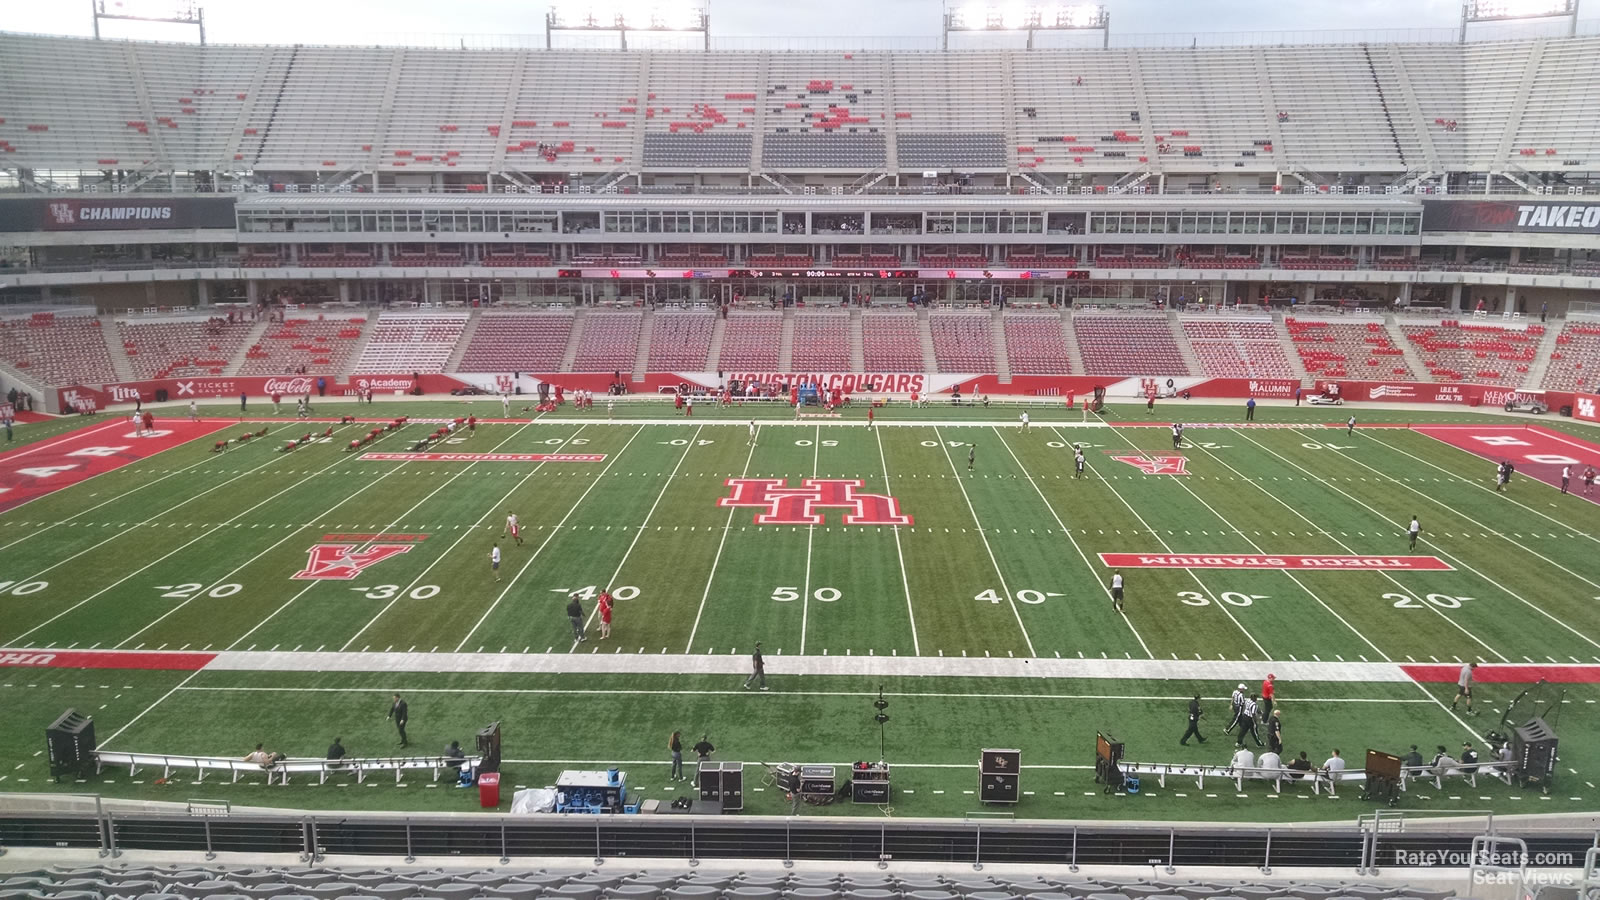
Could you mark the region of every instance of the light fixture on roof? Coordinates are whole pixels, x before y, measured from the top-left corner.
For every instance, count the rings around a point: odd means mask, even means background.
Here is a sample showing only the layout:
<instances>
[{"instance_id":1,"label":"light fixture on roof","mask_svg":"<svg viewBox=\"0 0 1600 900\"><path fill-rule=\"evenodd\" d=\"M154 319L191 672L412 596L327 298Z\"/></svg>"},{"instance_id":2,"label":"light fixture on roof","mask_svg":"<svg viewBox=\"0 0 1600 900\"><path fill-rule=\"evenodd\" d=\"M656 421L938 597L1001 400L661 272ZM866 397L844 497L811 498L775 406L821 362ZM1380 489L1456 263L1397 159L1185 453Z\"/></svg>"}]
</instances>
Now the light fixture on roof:
<instances>
[{"instance_id":1,"label":"light fixture on roof","mask_svg":"<svg viewBox=\"0 0 1600 900\"><path fill-rule=\"evenodd\" d=\"M204 11L190 0L180 0L169 7L164 7L159 13L155 11L155 4L135 0L92 0L91 5L93 24L93 35L96 40L101 39L100 20L136 21L197 26L200 45L205 45Z\"/></svg>"},{"instance_id":2,"label":"light fixture on roof","mask_svg":"<svg viewBox=\"0 0 1600 900\"><path fill-rule=\"evenodd\" d=\"M1102 5L1027 2L991 3L970 3L946 8L943 22L944 46L947 50L950 32L990 31L1027 32L1027 48L1032 50L1036 31L1092 30L1104 32L1104 46L1109 44L1109 12Z\"/></svg>"},{"instance_id":3,"label":"light fixture on roof","mask_svg":"<svg viewBox=\"0 0 1600 900\"><path fill-rule=\"evenodd\" d=\"M709 51L709 13L706 3L680 2L652 2L648 0L602 0L598 2L583 2L579 0L564 0L551 6L546 17L546 49L552 49L552 34L557 31L588 31L617 32L620 36L620 49L627 50L627 35L629 31L646 31L702 34L704 48Z\"/></svg>"},{"instance_id":4,"label":"light fixture on roof","mask_svg":"<svg viewBox=\"0 0 1600 900\"><path fill-rule=\"evenodd\" d=\"M1477 23L1552 18L1568 18L1568 36L1575 35L1579 12L1579 0L1464 0L1460 36L1461 43L1466 41L1468 25Z\"/></svg>"}]
</instances>

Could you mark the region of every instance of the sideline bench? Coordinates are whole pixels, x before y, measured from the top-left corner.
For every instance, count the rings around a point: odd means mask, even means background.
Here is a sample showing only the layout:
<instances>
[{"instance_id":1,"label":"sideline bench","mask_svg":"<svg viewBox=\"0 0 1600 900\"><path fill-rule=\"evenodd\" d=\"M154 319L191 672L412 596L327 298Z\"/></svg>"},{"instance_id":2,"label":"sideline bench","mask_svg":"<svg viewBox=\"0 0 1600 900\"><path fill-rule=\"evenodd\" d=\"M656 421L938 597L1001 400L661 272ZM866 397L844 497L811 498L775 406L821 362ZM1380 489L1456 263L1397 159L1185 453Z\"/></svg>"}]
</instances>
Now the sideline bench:
<instances>
[{"instance_id":1,"label":"sideline bench","mask_svg":"<svg viewBox=\"0 0 1600 900\"><path fill-rule=\"evenodd\" d=\"M1281 793L1284 785L1311 784L1314 793L1321 794L1325 788L1330 795L1336 795L1336 785L1349 782L1365 782L1366 772L1360 769L1346 769L1335 776L1319 767L1303 773L1285 768L1269 769L1257 767L1237 768L1226 765L1212 766L1185 764L1132 763L1124 761L1119 766L1124 776L1154 777L1162 788L1166 787L1167 776L1195 778L1198 789L1204 789L1206 777L1225 779L1233 782L1236 790L1242 791L1246 780L1271 782L1274 792Z\"/></svg>"},{"instance_id":2,"label":"sideline bench","mask_svg":"<svg viewBox=\"0 0 1600 900\"><path fill-rule=\"evenodd\" d=\"M371 773L393 771L397 785L406 771L431 770L433 780L438 781L443 771L454 767L443 755L412 757L350 758L339 760L304 758L288 758L266 766L234 758L108 751L96 751L96 774L108 766L128 766L130 777L142 767L161 767L163 780L169 778L174 770L193 770L199 782L210 772L229 772L235 784L244 775L265 773L267 783L288 784L290 774L318 774L318 784L325 784L331 774L346 773L354 774L359 784ZM481 760L480 756L466 756L463 766L476 769Z\"/></svg>"},{"instance_id":3,"label":"sideline bench","mask_svg":"<svg viewBox=\"0 0 1600 900\"><path fill-rule=\"evenodd\" d=\"M1473 787L1477 787L1477 776L1486 774L1511 786L1516 764L1509 761L1494 760L1472 764L1470 771L1460 768L1460 763L1441 772L1431 765L1416 767L1401 767L1401 789L1405 790L1408 781L1417 780L1433 783L1436 789L1441 789L1445 778L1461 778Z\"/></svg>"}]
</instances>

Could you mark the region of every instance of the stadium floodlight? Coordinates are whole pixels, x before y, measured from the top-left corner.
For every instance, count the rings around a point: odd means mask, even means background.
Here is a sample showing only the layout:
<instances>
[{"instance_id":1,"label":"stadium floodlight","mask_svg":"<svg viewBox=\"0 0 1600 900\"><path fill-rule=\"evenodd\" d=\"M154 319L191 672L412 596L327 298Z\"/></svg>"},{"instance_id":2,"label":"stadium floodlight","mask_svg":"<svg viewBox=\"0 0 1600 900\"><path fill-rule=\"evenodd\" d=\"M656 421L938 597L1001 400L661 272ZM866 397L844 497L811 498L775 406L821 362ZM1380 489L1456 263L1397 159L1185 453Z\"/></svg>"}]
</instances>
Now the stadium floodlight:
<instances>
[{"instance_id":1,"label":"stadium floodlight","mask_svg":"<svg viewBox=\"0 0 1600 900\"><path fill-rule=\"evenodd\" d=\"M1552 18L1568 18L1568 36L1575 35L1579 12L1579 0L1464 0L1462 14L1460 40L1465 43L1468 25L1477 23Z\"/></svg>"},{"instance_id":2,"label":"stadium floodlight","mask_svg":"<svg viewBox=\"0 0 1600 900\"><path fill-rule=\"evenodd\" d=\"M947 7L944 15L943 44L947 50L950 32L988 31L993 32L1027 32L1027 49L1033 49L1036 31L1094 30L1104 32L1104 45L1109 45L1109 12L1102 6L1093 4L1013 3L970 3L955 7Z\"/></svg>"},{"instance_id":3,"label":"stadium floodlight","mask_svg":"<svg viewBox=\"0 0 1600 900\"><path fill-rule=\"evenodd\" d=\"M686 2L641 2L626 0L611 0L611 2L566 2L551 6L546 18L546 47L551 50L553 33L557 31L603 31L620 33L620 49L627 50L627 32L632 31L646 31L702 34L704 47L709 51L709 13L706 5Z\"/></svg>"},{"instance_id":4,"label":"stadium floodlight","mask_svg":"<svg viewBox=\"0 0 1600 900\"><path fill-rule=\"evenodd\" d=\"M137 21L197 26L200 44L205 45L204 10L188 0L183 0L157 14L153 9L147 12L142 7L151 5L134 0L91 0L91 11L93 23L93 35L96 40L101 39L100 28L101 20Z\"/></svg>"}]
</instances>

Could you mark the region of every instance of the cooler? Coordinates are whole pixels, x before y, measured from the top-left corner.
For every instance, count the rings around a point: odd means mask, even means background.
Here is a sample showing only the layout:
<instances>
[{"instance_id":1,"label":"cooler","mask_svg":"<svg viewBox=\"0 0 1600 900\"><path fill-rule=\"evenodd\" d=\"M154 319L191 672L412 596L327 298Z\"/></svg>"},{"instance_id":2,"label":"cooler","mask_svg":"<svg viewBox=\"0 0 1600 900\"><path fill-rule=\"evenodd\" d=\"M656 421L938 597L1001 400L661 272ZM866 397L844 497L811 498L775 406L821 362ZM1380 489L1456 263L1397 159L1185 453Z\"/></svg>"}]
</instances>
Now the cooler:
<instances>
[{"instance_id":1,"label":"cooler","mask_svg":"<svg viewBox=\"0 0 1600 900\"><path fill-rule=\"evenodd\" d=\"M494 808L498 806L500 797L500 773L496 772L480 774L478 780L480 799L481 808Z\"/></svg>"}]
</instances>

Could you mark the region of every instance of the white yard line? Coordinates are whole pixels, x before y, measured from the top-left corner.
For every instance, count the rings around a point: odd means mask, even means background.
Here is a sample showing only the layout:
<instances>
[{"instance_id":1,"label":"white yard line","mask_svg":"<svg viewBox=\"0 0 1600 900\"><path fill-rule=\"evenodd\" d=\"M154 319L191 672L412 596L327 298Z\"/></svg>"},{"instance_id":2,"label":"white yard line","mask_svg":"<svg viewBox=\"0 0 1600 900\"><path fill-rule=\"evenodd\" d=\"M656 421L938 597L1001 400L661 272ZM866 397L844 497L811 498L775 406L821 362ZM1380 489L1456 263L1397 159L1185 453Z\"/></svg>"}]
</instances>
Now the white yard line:
<instances>
[{"instance_id":1,"label":"white yard line","mask_svg":"<svg viewBox=\"0 0 1600 900\"><path fill-rule=\"evenodd\" d=\"M316 523L325 519L337 509L398 472L408 463L402 462L293 530L213 582L184 600L115 645L113 649L119 648L184 608L196 599L203 597L218 586L228 582L232 577L286 542L297 537ZM457 473L427 495L409 510L408 514L445 487L462 473ZM398 519L382 530L386 532L403 519ZM296 596L307 592L304 587ZM362 546L371 545L370 540Z\"/></svg>"},{"instance_id":2,"label":"white yard line","mask_svg":"<svg viewBox=\"0 0 1600 900\"><path fill-rule=\"evenodd\" d=\"M397 603L411 592L429 572L463 541L476 534L476 530L491 516L502 510L507 499L545 466L548 461L541 461L522 477L477 520L457 537L445 551L437 556L375 615L346 641L341 650L348 649L358 637L369 629ZM488 451L493 453L518 436L534 423L530 420ZM560 453L583 432L586 426L581 426L559 445L556 452ZM451 480L464 474L479 463L474 462Z\"/></svg>"},{"instance_id":3,"label":"white yard line","mask_svg":"<svg viewBox=\"0 0 1600 900\"><path fill-rule=\"evenodd\" d=\"M894 537L900 574L907 607L908 617L912 634L914 655L920 655L920 645L917 632L914 608L911 597L899 530L899 526L890 526ZM890 477L880 433L873 427L874 436L878 446L885 484L885 496L892 495L892 489L889 481Z\"/></svg>"},{"instance_id":4,"label":"white yard line","mask_svg":"<svg viewBox=\"0 0 1600 900\"><path fill-rule=\"evenodd\" d=\"M204 669L197 669L171 689L132 718L108 737L98 742L98 746L102 749L162 703L187 685L189 681L201 674Z\"/></svg>"},{"instance_id":5,"label":"white yard line","mask_svg":"<svg viewBox=\"0 0 1600 900\"><path fill-rule=\"evenodd\" d=\"M694 640L704 613L731 527L732 519L738 508L730 507L714 558L711 570L707 577L706 584L684 650L686 654L692 652ZM760 440L760 427L758 426L756 439L750 443L750 449L740 477L747 478L754 451Z\"/></svg>"},{"instance_id":6,"label":"white yard line","mask_svg":"<svg viewBox=\"0 0 1600 900\"><path fill-rule=\"evenodd\" d=\"M565 687L533 688L406 687L402 685L378 685L366 687L257 686L205 686L183 687L183 691L201 693L320 693L437 694L598 696L616 699L618 692L615 688L586 689ZM1194 693L1163 695L1156 694L969 692L930 691L926 692L884 691L881 695L887 698L908 699L930 698L967 700L1140 701L1183 703L1191 699ZM1317 703L1324 704L1343 703L1425 705L1436 701L1429 699L1323 697L1296 697L1293 702L1297 705ZM698 696L750 696L749 691L724 689L710 690L674 689L670 690L628 689L627 696L693 697ZM789 697L877 698L879 691L855 691L787 690L782 693ZM1230 700L1226 693L1210 697L1202 696L1201 700L1217 702Z\"/></svg>"},{"instance_id":7,"label":"white yard line","mask_svg":"<svg viewBox=\"0 0 1600 900\"><path fill-rule=\"evenodd\" d=\"M808 524L806 561L803 579L802 596L802 621L801 626L800 653L804 654L806 650L806 641L808 626L810 590L810 582L813 554L815 524ZM820 434L820 424L815 431L813 442L813 458L812 477L818 477L821 439Z\"/></svg>"},{"instance_id":8,"label":"white yard line","mask_svg":"<svg viewBox=\"0 0 1600 900\"><path fill-rule=\"evenodd\" d=\"M1381 476L1385 480L1414 493L1514 545L1530 555L1545 561L1594 587L1600 587L1600 584L1578 575L1554 562L1501 532L1495 530L1422 491L1417 490L1341 451L1333 451L1341 457ZM1584 634L1546 610L1505 587L1455 556L1448 553L1432 541L1425 538L1421 542L1432 546L1436 552L1453 562L1457 566L1471 572L1597 649L1600 649L1600 643Z\"/></svg>"},{"instance_id":9,"label":"white yard line","mask_svg":"<svg viewBox=\"0 0 1600 900\"><path fill-rule=\"evenodd\" d=\"M615 583L631 554L645 531L659 504L677 476L678 472L690 451L694 448L704 426L699 426L686 444L683 452L636 532L612 576L601 586L601 590L609 590L611 585ZM585 635L598 613L597 606L590 610L585 626ZM569 650L576 650L579 642L574 639Z\"/></svg>"},{"instance_id":10,"label":"white yard line","mask_svg":"<svg viewBox=\"0 0 1600 900\"><path fill-rule=\"evenodd\" d=\"M1107 584L1099 578L1098 572L1055 509L1011 448L999 430L995 429L996 434L1017 466L1044 503L1051 515L1083 561L1092 578L1099 586L1108 601L1112 600L1111 592ZM1154 659L1154 655L1127 615L1120 616L1147 655Z\"/></svg>"},{"instance_id":11,"label":"white yard line","mask_svg":"<svg viewBox=\"0 0 1600 900\"><path fill-rule=\"evenodd\" d=\"M193 496L178 502L134 524L132 528L123 529L70 556L48 566L23 579L18 579L18 583L34 580L64 564L120 538L137 532L140 527L155 521L181 507L201 498L234 482L247 477L268 466L282 461L282 457L275 452L264 462ZM122 499L140 488L135 488L104 502ZM0 548L2 550L21 541L15 541ZM28 536L31 537L48 530L47 528ZM99 508L103 503L92 508ZM52 528L62 523L58 522Z\"/></svg>"},{"instance_id":12,"label":"white yard line","mask_svg":"<svg viewBox=\"0 0 1600 900\"><path fill-rule=\"evenodd\" d=\"M348 457L342 457L308 476L294 481L282 489L232 516L197 536L138 568L131 571L111 583L21 634L9 639L7 643L15 643L76 610L89 602L201 540L218 532L234 521L245 517L260 507L290 491L310 483L311 479L332 468L349 462Z\"/></svg>"},{"instance_id":13,"label":"white yard line","mask_svg":"<svg viewBox=\"0 0 1600 900\"><path fill-rule=\"evenodd\" d=\"M1206 455L1210 456L1227 471L1234 472L1235 476L1240 477L1245 483L1253 487L1275 503L1291 512L1300 520L1310 526L1314 532L1322 532L1322 525L1318 525L1317 522L1313 522L1300 511L1284 501L1280 496L1276 495L1265 488L1261 486L1261 482L1253 479L1249 476L1246 476L1245 472L1241 472L1223 461L1221 457L1203 447L1197 444L1195 448ZM1366 638L1365 634L1361 633L1343 617L1338 612L1334 612L1333 607L1327 604L1323 604L1322 597L1319 597L1310 590L1299 578L1299 577L1289 570L1282 570L1286 575L1304 591L1326 610L1331 613L1333 613L1333 617L1338 619L1347 628L1364 642L1375 652L1382 658L1390 658L1387 654L1378 649L1378 645L1374 644ZM1478 645L1489 652L1504 660L1507 657L1502 657L1501 653L1495 652L1493 648L1477 636L1477 634L1473 634L1468 631L1449 617L1441 610L1433 604L1426 604L1428 609L1432 610L1432 612L1437 613L1438 617L1444 620L1463 634L1478 642ZM1326 538L1336 544L1345 552L1354 556L1355 552L1354 549L1350 549L1349 544L1345 543L1331 533L1327 533ZM1390 584L1405 591L1406 586L1394 579L1396 578L1388 572L1382 572L1382 570L1378 570L1378 573L1388 580ZM1232 528L1242 536L1244 532L1226 519L1221 519L1227 527ZM1262 552L1255 540L1251 542L1250 538L1245 538L1246 543L1250 543L1251 547L1256 548L1256 552ZM1251 444L1254 444L1254 440L1251 440ZM1210 503L1206 508L1210 509ZM1236 430L1234 434L1238 434Z\"/></svg>"},{"instance_id":14,"label":"white yard line","mask_svg":"<svg viewBox=\"0 0 1600 900\"><path fill-rule=\"evenodd\" d=\"M122 427L132 427L131 422L125 419L115 419L100 426L87 429L75 429L53 438L38 443L24 449L5 452L6 458L13 459L44 450L52 449L55 444L69 442L113 428Z\"/></svg>"},{"instance_id":15,"label":"white yard line","mask_svg":"<svg viewBox=\"0 0 1600 900\"><path fill-rule=\"evenodd\" d=\"M1004 575L987 538L986 530L976 513L966 489L960 473L946 443L935 426L935 438L950 465L953 476L956 480L978 533L984 545L1023 637L1030 657L1035 657L1037 654Z\"/></svg>"},{"instance_id":16,"label":"white yard line","mask_svg":"<svg viewBox=\"0 0 1600 900\"><path fill-rule=\"evenodd\" d=\"M1482 491L1500 496L1504 500L1511 503L1555 524L1565 530L1596 543L1600 543L1600 538L1574 527L1570 524L1517 501L1508 494L1500 494L1475 480L1466 478L1392 444L1367 434L1368 439L1449 476L1449 480L1463 483ZM1422 433L1436 442L1471 457L1475 464L1485 459L1462 448ZM1559 491L1556 486L1535 478L1527 478L1523 480Z\"/></svg>"},{"instance_id":17,"label":"white yard line","mask_svg":"<svg viewBox=\"0 0 1600 900\"><path fill-rule=\"evenodd\" d=\"M514 576L509 580L499 594L457 645L456 652L460 653L470 639L509 594L516 583L538 558L547 545L560 534L568 519L581 508L582 503L593 489L603 482L605 476L622 456L633 442L644 430L644 426L640 426L623 446L612 458L573 504L562 519L558 522Z\"/></svg>"},{"instance_id":18,"label":"white yard line","mask_svg":"<svg viewBox=\"0 0 1600 900\"><path fill-rule=\"evenodd\" d=\"M1210 601L1210 605L1221 610L1247 639L1262 655L1264 659L1270 659L1271 655L1239 621L1232 613L1228 604L1221 601L1217 593L1207 587L1194 570L1185 568L1185 572L1205 594ZM1095 467L1086 463L1086 470L1097 475L1099 481L1106 486L1129 511L1145 530L1169 553L1173 552L1171 548L1160 535L1106 478L1095 471ZM1057 428L1051 429L1064 443L1071 444ZM1146 451L1139 450L1140 455Z\"/></svg>"}]
</instances>

